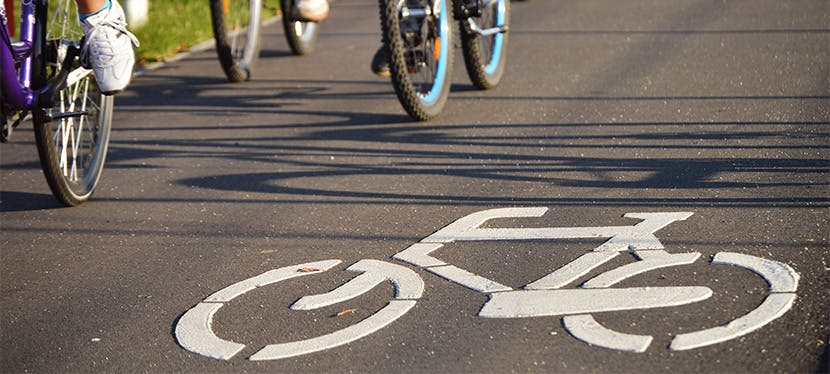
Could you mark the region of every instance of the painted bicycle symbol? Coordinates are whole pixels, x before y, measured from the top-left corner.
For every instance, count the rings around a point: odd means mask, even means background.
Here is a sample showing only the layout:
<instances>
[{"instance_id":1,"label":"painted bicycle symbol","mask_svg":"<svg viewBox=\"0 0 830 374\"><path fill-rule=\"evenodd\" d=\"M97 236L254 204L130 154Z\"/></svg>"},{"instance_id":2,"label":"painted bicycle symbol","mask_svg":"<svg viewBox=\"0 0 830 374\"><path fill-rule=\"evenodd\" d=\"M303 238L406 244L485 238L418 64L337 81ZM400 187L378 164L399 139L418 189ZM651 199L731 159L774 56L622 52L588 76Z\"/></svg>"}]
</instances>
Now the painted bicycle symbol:
<instances>
[{"instance_id":1,"label":"painted bicycle symbol","mask_svg":"<svg viewBox=\"0 0 830 374\"><path fill-rule=\"evenodd\" d=\"M463 217L393 256L397 260L413 265L453 282L490 296L477 315L484 318L560 317L566 329L573 337L595 346L631 352L645 352L651 343L653 336L628 334L607 328L593 318L592 313L647 309L677 306L703 301L714 293L709 287L690 286L611 288L616 284L637 275L657 269L692 264L700 258L700 252L669 254L653 233L674 222L685 220L694 214L689 212L629 213L624 217L642 220L633 226L513 228L482 228L488 220L503 218L542 217L548 208L504 208L481 211ZM396 293L386 306L358 323L332 333L299 341L267 345L248 358L252 360L273 360L317 352L350 343L381 329L406 314L423 294L424 284L420 276L407 267L380 260L363 259L345 269L360 274L328 293L302 297L289 307L294 310L310 310L332 305L358 297L384 282L392 282ZM444 262L430 254L448 243L463 241L586 239L608 238L603 244L562 267L519 289L514 289ZM736 266L750 270L765 280L769 286L768 294L760 306L743 316L723 325L674 336L668 349L681 351L717 344L751 333L785 314L795 302L799 276L790 266L779 262L739 253L719 252L713 258L711 264ZM340 259L306 263L275 269L231 285L211 295L185 313L174 327L178 344L191 352L218 359L229 360L246 346L220 338L212 330L213 315L226 303L251 290L288 279L325 272L340 264ZM563 288L614 258L622 252L631 252L639 260L602 273L574 288Z\"/></svg>"}]
</instances>

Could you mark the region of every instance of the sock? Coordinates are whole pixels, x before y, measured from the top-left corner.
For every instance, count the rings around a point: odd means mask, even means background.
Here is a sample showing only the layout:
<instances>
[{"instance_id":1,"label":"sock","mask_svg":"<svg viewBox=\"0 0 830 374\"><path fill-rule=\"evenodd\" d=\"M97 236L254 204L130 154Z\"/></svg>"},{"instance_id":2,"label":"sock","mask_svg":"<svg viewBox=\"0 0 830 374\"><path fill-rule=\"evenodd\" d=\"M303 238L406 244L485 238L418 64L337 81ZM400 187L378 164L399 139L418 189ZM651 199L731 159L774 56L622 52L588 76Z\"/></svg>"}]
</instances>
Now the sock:
<instances>
[{"instance_id":1,"label":"sock","mask_svg":"<svg viewBox=\"0 0 830 374\"><path fill-rule=\"evenodd\" d=\"M92 13L86 14L79 14L79 17L81 22L85 21L88 17L93 16L102 12L108 9L112 6L111 0L107 0L104 6L100 9Z\"/></svg>"}]
</instances>

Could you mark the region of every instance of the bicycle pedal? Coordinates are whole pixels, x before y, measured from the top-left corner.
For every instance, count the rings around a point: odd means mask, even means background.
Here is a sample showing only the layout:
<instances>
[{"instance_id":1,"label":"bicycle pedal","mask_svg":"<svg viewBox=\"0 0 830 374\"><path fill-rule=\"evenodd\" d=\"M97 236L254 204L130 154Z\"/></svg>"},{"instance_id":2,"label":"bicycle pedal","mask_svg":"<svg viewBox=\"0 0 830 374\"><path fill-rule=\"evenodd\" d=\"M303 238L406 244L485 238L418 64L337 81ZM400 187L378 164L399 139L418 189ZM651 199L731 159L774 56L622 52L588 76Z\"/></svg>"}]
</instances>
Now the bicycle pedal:
<instances>
[{"instance_id":1,"label":"bicycle pedal","mask_svg":"<svg viewBox=\"0 0 830 374\"><path fill-rule=\"evenodd\" d=\"M21 112L20 111L12 113L10 117L6 117L4 112L2 127L0 131L0 142L6 143L10 138L13 130L17 128L22 121L28 118L29 111L25 111ZM7 120L11 119L11 125Z\"/></svg>"},{"instance_id":2,"label":"bicycle pedal","mask_svg":"<svg viewBox=\"0 0 830 374\"><path fill-rule=\"evenodd\" d=\"M12 132L11 126L8 126L8 125L4 120L2 124L2 129L0 129L0 143L6 143L10 137Z\"/></svg>"}]
</instances>

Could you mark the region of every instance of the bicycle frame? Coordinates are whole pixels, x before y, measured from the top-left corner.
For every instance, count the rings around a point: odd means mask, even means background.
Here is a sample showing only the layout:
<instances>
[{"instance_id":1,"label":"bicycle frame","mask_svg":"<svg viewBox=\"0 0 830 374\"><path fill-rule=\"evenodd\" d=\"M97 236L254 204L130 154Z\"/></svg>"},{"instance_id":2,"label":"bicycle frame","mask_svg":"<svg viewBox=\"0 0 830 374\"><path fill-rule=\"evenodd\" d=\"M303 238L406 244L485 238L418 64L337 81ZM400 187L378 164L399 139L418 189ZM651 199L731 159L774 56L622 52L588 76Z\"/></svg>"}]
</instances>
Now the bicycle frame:
<instances>
[{"instance_id":1,"label":"bicycle frame","mask_svg":"<svg viewBox=\"0 0 830 374\"><path fill-rule=\"evenodd\" d=\"M35 4L31 1L24 1L21 7L20 26L20 41L12 44L9 33L9 28L4 6L4 11L0 18L2 23L0 55L0 93L6 106L14 110L30 110L35 108L37 104L37 93L31 89L32 77L32 57L35 41ZM16 67L19 63L19 73Z\"/></svg>"},{"instance_id":2,"label":"bicycle frame","mask_svg":"<svg viewBox=\"0 0 830 374\"><path fill-rule=\"evenodd\" d=\"M483 36L489 36L509 31L507 26L495 27L485 29L481 29L475 22L474 17L477 17L481 15L481 10L488 7L497 6L497 0L487 0L475 2L471 4L464 4L462 0L456 0L456 7L458 7L455 14L457 20L466 20L471 30Z\"/></svg>"},{"instance_id":3,"label":"bicycle frame","mask_svg":"<svg viewBox=\"0 0 830 374\"><path fill-rule=\"evenodd\" d=\"M13 43L10 38L7 18L4 10L0 18L2 25L0 48L0 95L5 109L14 110L32 110L38 108L51 108L54 104L54 95L56 91L65 87L72 63L79 54L77 46L68 49L64 65L59 74L47 82L45 78L45 68L39 64L46 49L45 42L48 0L24 0L21 5L20 24L20 38L18 42Z\"/></svg>"}]
</instances>

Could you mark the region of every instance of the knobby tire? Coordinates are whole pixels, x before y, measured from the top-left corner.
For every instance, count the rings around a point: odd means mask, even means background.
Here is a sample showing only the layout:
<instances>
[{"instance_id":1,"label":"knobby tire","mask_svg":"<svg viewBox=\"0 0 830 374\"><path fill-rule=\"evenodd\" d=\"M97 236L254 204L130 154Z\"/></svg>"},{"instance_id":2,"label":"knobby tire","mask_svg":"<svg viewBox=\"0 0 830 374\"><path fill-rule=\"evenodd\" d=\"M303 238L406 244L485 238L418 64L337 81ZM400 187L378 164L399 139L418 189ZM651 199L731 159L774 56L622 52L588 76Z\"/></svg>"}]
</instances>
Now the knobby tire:
<instances>
[{"instance_id":1,"label":"knobby tire","mask_svg":"<svg viewBox=\"0 0 830 374\"><path fill-rule=\"evenodd\" d=\"M439 67L444 69L442 73L437 71L435 75L442 74L442 79L438 87L432 86L429 92L421 92L415 87L406 60L407 49L402 36L399 14L397 7L398 0L379 0L379 6L384 49L385 47L389 57L391 77L396 94L406 112L414 119L421 121L426 121L440 114L446 103L450 89L453 54L452 28L448 20L452 18L451 9L447 7L447 0L442 5L443 11L438 23L440 33L440 25L444 22L449 23L440 42L442 48L447 48L447 53L442 54L441 60L435 62ZM435 97L428 101L424 99L428 93Z\"/></svg>"},{"instance_id":2,"label":"knobby tire","mask_svg":"<svg viewBox=\"0 0 830 374\"><path fill-rule=\"evenodd\" d=\"M472 30L466 19L460 21L462 49L467 73L472 83L479 89L489 89L498 85L504 73L506 62L508 39L508 32L498 34L491 36L483 36ZM509 26L510 0L501 0L485 13L482 17L474 18L481 28L495 27L499 16L503 17L499 26L505 25Z\"/></svg>"}]
</instances>

